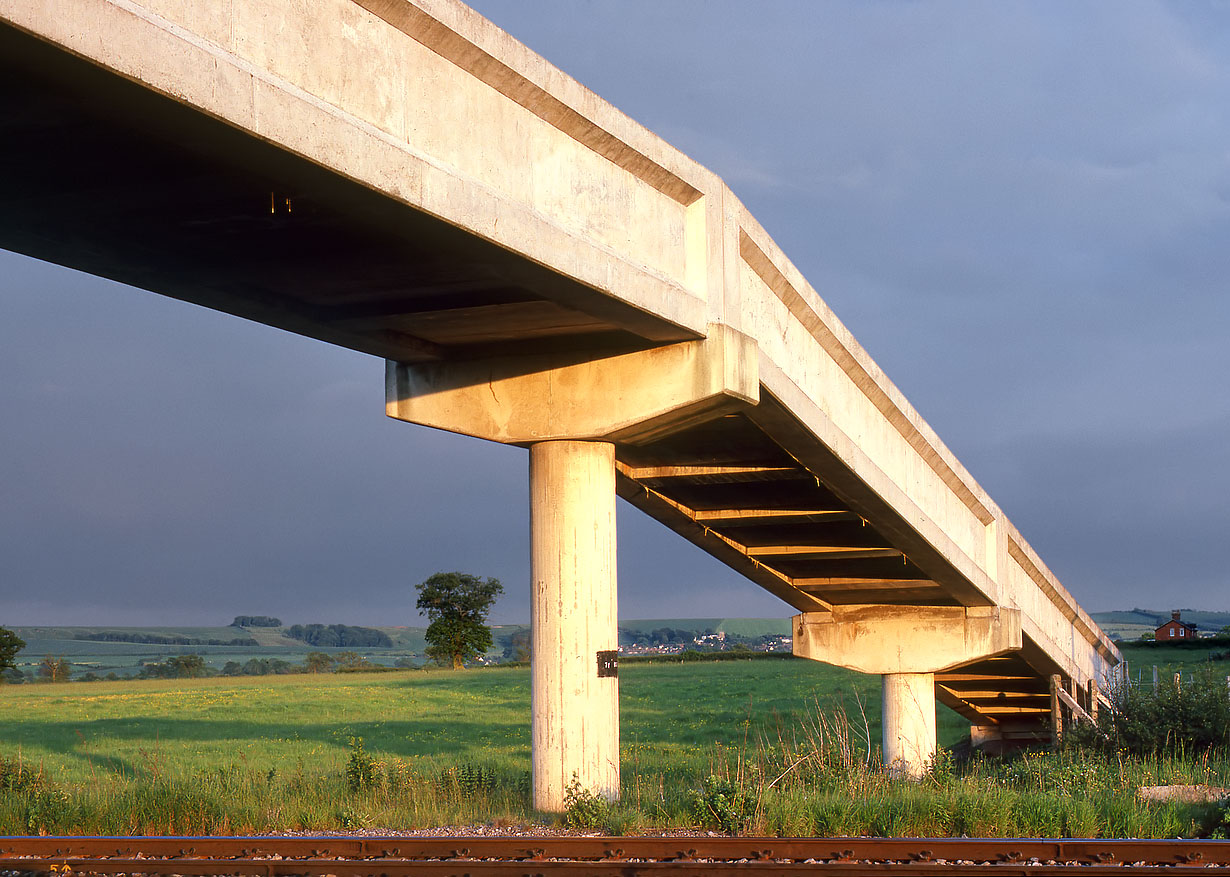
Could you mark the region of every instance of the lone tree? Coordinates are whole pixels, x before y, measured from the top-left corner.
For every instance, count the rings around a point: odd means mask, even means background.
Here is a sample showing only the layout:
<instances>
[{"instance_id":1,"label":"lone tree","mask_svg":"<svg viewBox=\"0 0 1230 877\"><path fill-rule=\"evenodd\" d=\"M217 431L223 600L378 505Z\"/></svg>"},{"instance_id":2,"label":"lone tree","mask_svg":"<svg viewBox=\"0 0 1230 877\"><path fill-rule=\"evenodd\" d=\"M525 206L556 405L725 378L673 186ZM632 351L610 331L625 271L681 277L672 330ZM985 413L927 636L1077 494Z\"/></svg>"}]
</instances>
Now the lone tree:
<instances>
[{"instance_id":1,"label":"lone tree","mask_svg":"<svg viewBox=\"0 0 1230 877\"><path fill-rule=\"evenodd\" d=\"M67 659L61 656L46 655L39 664L38 675L53 683L69 681L71 677L72 665Z\"/></svg>"},{"instance_id":2,"label":"lone tree","mask_svg":"<svg viewBox=\"0 0 1230 877\"><path fill-rule=\"evenodd\" d=\"M15 657L26 645L25 641L8 629L0 627L0 671L10 668L15 668Z\"/></svg>"},{"instance_id":3,"label":"lone tree","mask_svg":"<svg viewBox=\"0 0 1230 877\"><path fill-rule=\"evenodd\" d=\"M439 572L416 586L418 593L417 608L431 620L425 636L427 642L426 655L442 666L450 663L454 670L463 668L464 662L484 653L493 645L490 629L486 625L486 616L495 600L504 591L499 579L489 578L485 579L459 572Z\"/></svg>"}]
</instances>

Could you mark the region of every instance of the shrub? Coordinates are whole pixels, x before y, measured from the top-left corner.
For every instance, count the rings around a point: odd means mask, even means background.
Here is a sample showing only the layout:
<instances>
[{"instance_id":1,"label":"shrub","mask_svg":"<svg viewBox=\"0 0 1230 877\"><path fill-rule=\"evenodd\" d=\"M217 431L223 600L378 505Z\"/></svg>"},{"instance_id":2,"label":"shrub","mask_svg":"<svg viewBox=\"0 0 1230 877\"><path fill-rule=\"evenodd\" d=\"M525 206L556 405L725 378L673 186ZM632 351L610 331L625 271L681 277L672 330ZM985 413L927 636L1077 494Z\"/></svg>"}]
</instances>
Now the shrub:
<instances>
[{"instance_id":1,"label":"shrub","mask_svg":"<svg viewBox=\"0 0 1230 877\"><path fill-rule=\"evenodd\" d=\"M29 796L26 811L26 829L28 833L45 835L52 833L62 833L65 827L71 822L72 808L69 798L65 793L57 789L42 789Z\"/></svg>"},{"instance_id":2,"label":"shrub","mask_svg":"<svg viewBox=\"0 0 1230 877\"><path fill-rule=\"evenodd\" d=\"M1210 670L1196 675L1193 681L1182 685L1169 682L1156 686L1123 684L1111 691L1112 709L1100 711L1096 728L1086 724L1075 726L1067 736L1067 741L1078 745L1140 755L1199 750L1230 745L1230 690L1225 681Z\"/></svg>"},{"instance_id":3,"label":"shrub","mask_svg":"<svg viewBox=\"0 0 1230 877\"><path fill-rule=\"evenodd\" d=\"M36 772L26 765L19 759L6 759L0 756L0 790L15 793L37 790L45 785L45 779L41 770Z\"/></svg>"}]
</instances>

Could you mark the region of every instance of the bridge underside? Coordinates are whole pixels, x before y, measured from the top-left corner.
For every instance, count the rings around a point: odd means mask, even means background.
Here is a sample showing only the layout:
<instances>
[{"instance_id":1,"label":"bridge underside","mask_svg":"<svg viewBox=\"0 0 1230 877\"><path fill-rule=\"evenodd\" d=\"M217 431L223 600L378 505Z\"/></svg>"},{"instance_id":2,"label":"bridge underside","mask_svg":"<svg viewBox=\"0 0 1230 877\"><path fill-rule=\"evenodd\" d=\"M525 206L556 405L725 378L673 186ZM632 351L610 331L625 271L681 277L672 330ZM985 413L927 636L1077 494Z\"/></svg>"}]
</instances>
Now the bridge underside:
<instances>
[{"instance_id":1,"label":"bridge underside","mask_svg":"<svg viewBox=\"0 0 1230 877\"><path fill-rule=\"evenodd\" d=\"M817 474L804 467L758 425L756 411L722 416L647 445L618 445L619 495L800 610L815 610L838 604L960 605L959 601L834 492Z\"/></svg>"},{"instance_id":2,"label":"bridge underside","mask_svg":"<svg viewBox=\"0 0 1230 877\"><path fill-rule=\"evenodd\" d=\"M0 161L5 184L0 190L0 247L402 363L450 360L546 351L616 352L693 338L697 335L646 314L313 163L6 26L0 25Z\"/></svg>"},{"instance_id":3,"label":"bridge underside","mask_svg":"<svg viewBox=\"0 0 1230 877\"><path fill-rule=\"evenodd\" d=\"M762 399L758 408L717 418L649 444L617 444L618 495L802 612L845 606L957 606L982 604L934 557L926 567L868 519L889 520L874 496L843 495L823 477L841 465L805 467L769 433L790 416L774 399ZM1037 644L1025 637L1020 652L983 659L935 675L935 697L978 727L999 729L996 738L1008 744L1049 741L1052 701L1049 677L1061 671Z\"/></svg>"}]
</instances>

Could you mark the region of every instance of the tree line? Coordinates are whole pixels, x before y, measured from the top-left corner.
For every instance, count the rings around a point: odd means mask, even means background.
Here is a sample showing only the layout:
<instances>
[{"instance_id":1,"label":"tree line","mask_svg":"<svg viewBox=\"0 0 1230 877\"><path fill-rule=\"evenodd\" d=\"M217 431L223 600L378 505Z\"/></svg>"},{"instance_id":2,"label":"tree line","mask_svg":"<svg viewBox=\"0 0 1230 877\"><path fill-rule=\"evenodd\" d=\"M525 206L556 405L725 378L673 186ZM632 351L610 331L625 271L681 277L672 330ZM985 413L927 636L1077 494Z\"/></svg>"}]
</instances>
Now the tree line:
<instances>
[{"instance_id":1,"label":"tree line","mask_svg":"<svg viewBox=\"0 0 1230 877\"><path fill-rule=\"evenodd\" d=\"M334 624L329 625L315 624L302 625L296 624L284 630L287 636L317 647L350 648L361 647L379 647L388 648L393 646L391 638L382 631L372 628Z\"/></svg>"},{"instance_id":2,"label":"tree line","mask_svg":"<svg viewBox=\"0 0 1230 877\"><path fill-rule=\"evenodd\" d=\"M74 678L72 664L65 657L49 655L41 660L33 676L43 681L54 683L72 681L120 681L126 679L185 679L224 676L231 677L323 673L379 672L393 668L371 662L356 652L345 651L334 654L310 652L302 664L274 658L253 658L244 662L228 661L220 671L208 665L202 656L194 653L166 657L157 661L142 662L136 674L125 676L110 672L104 676L90 671ZM19 683L27 682L26 675L11 667L3 671L8 682ZM394 668L411 668L418 666L408 658L398 658Z\"/></svg>"},{"instance_id":3,"label":"tree line","mask_svg":"<svg viewBox=\"0 0 1230 877\"><path fill-rule=\"evenodd\" d=\"M282 622L279 618L271 616L240 615L235 617L230 626L241 628L260 627L282 627Z\"/></svg>"},{"instance_id":4,"label":"tree line","mask_svg":"<svg viewBox=\"0 0 1230 877\"><path fill-rule=\"evenodd\" d=\"M252 658L242 663L235 661L227 661L221 671L209 667L199 655L187 655L168 658L160 662L152 662L143 666L137 678L195 678L220 675L229 677L279 675L314 673L378 672L389 668L369 661L363 656L350 650L334 654L310 651L302 664L274 658ZM406 659L399 659L399 666L414 666Z\"/></svg>"}]
</instances>

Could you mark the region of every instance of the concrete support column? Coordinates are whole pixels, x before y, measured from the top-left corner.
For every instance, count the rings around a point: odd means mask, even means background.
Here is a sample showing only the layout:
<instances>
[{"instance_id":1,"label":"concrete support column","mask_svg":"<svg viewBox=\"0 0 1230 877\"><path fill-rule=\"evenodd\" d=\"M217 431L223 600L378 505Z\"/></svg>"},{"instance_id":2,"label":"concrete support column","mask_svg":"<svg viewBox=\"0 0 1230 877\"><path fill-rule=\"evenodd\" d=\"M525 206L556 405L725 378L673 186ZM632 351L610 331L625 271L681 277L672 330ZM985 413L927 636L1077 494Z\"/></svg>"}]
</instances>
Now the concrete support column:
<instances>
[{"instance_id":1,"label":"concrete support column","mask_svg":"<svg viewBox=\"0 0 1230 877\"><path fill-rule=\"evenodd\" d=\"M930 767L934 759L937 745L934 682L934 673L892 673L882 675L883 755L884 764L892 773L913 779L920 779Z\"/></svg>"},{"instance_id":2,"label":"concrete support column","mask_svg":"<svg viewBox=\"0 0 1230 877\"><path fill-rule=\"evenodd\" d=\"M612 800L618 799L620 783L617 675L599 675L600 651L617 650L615 487L614 445L606 442L546 441L530 448L532 681L532 806L542 811L563 811L567 786L576 780L581 788Z\"/></svg>"}]
</instances>

